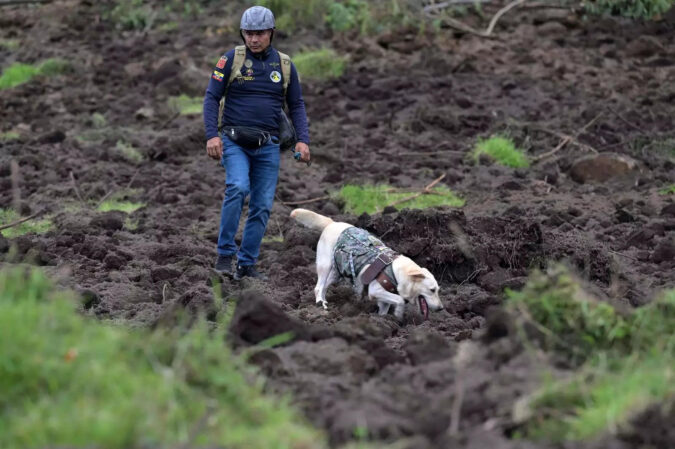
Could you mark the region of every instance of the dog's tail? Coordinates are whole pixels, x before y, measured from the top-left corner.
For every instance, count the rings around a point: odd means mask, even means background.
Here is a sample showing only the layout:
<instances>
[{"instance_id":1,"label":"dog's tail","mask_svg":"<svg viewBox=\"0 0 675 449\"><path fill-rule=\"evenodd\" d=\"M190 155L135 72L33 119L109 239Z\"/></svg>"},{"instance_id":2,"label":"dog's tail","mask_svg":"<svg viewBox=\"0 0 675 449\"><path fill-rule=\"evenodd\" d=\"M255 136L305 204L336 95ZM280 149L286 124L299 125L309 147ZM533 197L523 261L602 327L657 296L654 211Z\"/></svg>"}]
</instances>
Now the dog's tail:
<instances>
[{"instance_id":1,"label":"dog's tail","mask_svg":"<svg viewBox=\"0 0 675 449\"><path fill-rule=\"evenodd\" d=\"M306 209L298 208L292 211L290 215L291 217L303 225L309 228L318 230L322 230L329 225L334 222L331 218L324 216Z\"/></svg>"}]
</instances>

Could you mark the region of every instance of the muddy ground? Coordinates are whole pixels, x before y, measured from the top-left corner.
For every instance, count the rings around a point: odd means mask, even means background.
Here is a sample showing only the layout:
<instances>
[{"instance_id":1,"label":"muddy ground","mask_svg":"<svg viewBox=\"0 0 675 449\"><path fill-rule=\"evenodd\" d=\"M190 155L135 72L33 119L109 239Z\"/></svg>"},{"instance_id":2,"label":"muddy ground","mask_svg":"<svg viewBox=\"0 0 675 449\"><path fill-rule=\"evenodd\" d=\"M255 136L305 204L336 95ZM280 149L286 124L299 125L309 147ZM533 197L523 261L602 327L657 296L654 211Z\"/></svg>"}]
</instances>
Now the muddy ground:
<instances>
[{"instance_id":1,"label":"muddy ground","mask_svg":"<svg viewBox=\"0 0 675 449\"><path fill-rule=\"evenodd\" d=\"M566 10L521 8L506 15L496 28L500 39L490 40L445 29L436 34L408 29L373 38L302 32L292 38L279 32L274 44L291 54L320 41L351 57L344 77L328 82L302 82L311 126L313 164L310 168L284 156L276 200L259 266L272 277L268 283L222 281L225 298L240 298L232 330L238 345L252 344L282 331L295 330L296 342L258 353L253 360L270 379L270 389L292 393L300 409L338 445L355 438L355 428L367 428L369 437L414 448L475 447L553 447L551 443L511 440L513 403L536 386L543 370L566 371L521 349L489 308L501 304L505 287L518 288L532 269L563 261L576 270L596 295L631 307L648 303L660 289L675 286L675 202L658 191L675 182L674 140L675 93L675 21L672 14L659 22L644 24L609 18L588 22ZM0 14L0 38L21 40L18 50L0 49L0 67L59 56L73 63L74 71L0 92L0 131L20 131L20 140L0 142L0 208L13 205L10 160L19 162L22 213L46 210L56 224L53 232L0 241L3 253L13 243L19 251L6 261L32 260L84 295L83 312L104 320L125 320L144 327L168 322L176 307L215 315L211 278L225 175L221 167L205 156L201 116L175 116L166 103L171 95L203 96L212 64L222 52L239 43L233 26L242 9L235 5L208 8L198 19L183 18L177 30L132 32L116 31L103 12L111 3L72 0L41 6L3 8ZM373 303L355 301L347 284L330 289L328 312L315 306L313 296L316 234L289 221L290 203L323 196L350 182L386 182L399 188L421 188L444 173L443 183L467 199L463 209L411 210L359 217L342 214L340 205L325 199L304 206L365 228L436 274L447 312L434 314L425 323L415 309L408 310L403 322L376 315ZM465 157L477 138L505 132L538 161L529 169L505 169L482 159L477 165ZM666 418L652 411L636 417L636 428L583 447L665 447L671 441ZM131 214L95 211L94 205L108 195L121 193L147 206ZM460 379L465 391L457 434L450 433L451 412ZM136 146L146 159L132 164L119 153L118 140ZM456 364L459 343L473 339L465 365ZM95 112L105 116L105 125L91 119ZM553 152L567 135L575 137Z\"/></svg>"}]
</instances>

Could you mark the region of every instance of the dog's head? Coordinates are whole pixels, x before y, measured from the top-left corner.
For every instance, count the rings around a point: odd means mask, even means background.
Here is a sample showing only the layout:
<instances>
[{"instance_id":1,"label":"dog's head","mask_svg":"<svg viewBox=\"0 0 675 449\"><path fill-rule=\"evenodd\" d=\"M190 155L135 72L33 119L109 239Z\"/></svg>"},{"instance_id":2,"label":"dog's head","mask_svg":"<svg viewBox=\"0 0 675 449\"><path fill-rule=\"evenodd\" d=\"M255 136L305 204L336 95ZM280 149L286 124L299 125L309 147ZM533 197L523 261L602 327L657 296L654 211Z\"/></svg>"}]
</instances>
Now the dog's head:
<instances>
[{"instance_id":1,"label":"dog's head","mask_svg":"<svg viewBox=\"0 0 675 449\"><path fill-rule=\"evenodd\" d=\"M439 286L435 278L431 272L425 268L420 267L412 261L403 267L402 273L397 273L399 283L398 292L407 302L411 302L419 305L421 313L425 314L425 306L432 311L440 311L444 309L443 304L439 296Z\"/></svg>"}]
</instances>

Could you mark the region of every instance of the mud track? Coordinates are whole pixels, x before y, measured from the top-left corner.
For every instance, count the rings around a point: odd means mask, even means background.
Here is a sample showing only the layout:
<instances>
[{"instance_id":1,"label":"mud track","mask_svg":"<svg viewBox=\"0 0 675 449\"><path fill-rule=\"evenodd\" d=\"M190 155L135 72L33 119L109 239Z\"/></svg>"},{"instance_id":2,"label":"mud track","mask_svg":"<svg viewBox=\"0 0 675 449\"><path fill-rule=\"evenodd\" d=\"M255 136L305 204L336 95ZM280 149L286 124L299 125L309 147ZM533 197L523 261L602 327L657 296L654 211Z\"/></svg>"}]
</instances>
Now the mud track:
<instances>
[{"instance_id":1,"label":"mud track","mask_svg":"<svg viewBox=\"0 0 675 449\"><path fill-rule=\"evenodd\" d=\"M650 301L656 292L675 285L675 202L658 191L675 182L674 150L659 143L675 138L675 27L673 17L647 25L608 19L589 24L563 10L525 9L508 14L497 27L502 39L487 40L446 30L436 35L407 30L374 39L351 36L331 39L307 33L291 40L279 33L275 44L291 54L319 39L351 57L345 76L331 82L302 84L311 122L313 164L310 169L285 156L268 236L283 236L264 242L260 265L271 277L267 284L222 282L225 297L240 298L232 332L237 344L248 345L284 331L295 331L295 342L258 353L253 360L270 377L270 389L292 393L311 422L326 430L335 445L354 438L354 428L365 427L373 439L405 441L409 448L476 447L549 447L544 443L509 440L513 402L537 385L541 365L505 336L509 328L487 311L503 301L503 289L522 286L530 270L562 260L577 270L599 296L635 307ZM0 241L4 253L12 243L19 249L11 261L30 259L85 294L83 311L102 320L128 320L139 325L169 323L176 308L213 314L212 273L224 177L223 169L206 157L200 116L175 116L165 104L169 95L203 95L211 65L222 51L238 43L235 33L221 32L223 11L205 11L203 18L173 31L119 32L102 15L106 2L67 1L38 8L4 8L0 20L0 37L21 39L18 50L0 49L0 66L60 56L74 63L73 73L39 80L0 93L0 131L20 130L20 140L0 142L0 207L12 206L10 160L19 162L23 214L45 208L54 215L55 231ZM436 274L447 311L424 322L415 310L408 310L403 323L376 315L373 303L355 301L347 284L329 290L327 313L313 304L315 233L298 227L287 218L291 208L281 203L324 196L348 182L385 182L401 188L421 188L443 173L444 183L468 200L461 210L392 211L371 217L342 215L339 204L324 200L310 205L317 211L365 228ZM484 160L475 165L465 156L477 138L507 132L533 158L546 154L597 116L596 121L567 145L525 170L503 169ZM632 447L663 435L664 417L648 412L638 418L640 432L604 438L599 447ZM147 206L129 215L81 207L73 183L90 205L117 191ZM606 172L607 164L584 169L578 161L597 152L631 157L636 168ZM449 434L450 416L460 376L465 389L458 435ZM120 139L142 151L145 161L130 164L115 147ZM455 356L461 341L475 340L468 363L458 369ZM104 129L92 122L92 113L104 114ZM94 139L81 138L97 129Z\"/></svg>"}]
</instances>

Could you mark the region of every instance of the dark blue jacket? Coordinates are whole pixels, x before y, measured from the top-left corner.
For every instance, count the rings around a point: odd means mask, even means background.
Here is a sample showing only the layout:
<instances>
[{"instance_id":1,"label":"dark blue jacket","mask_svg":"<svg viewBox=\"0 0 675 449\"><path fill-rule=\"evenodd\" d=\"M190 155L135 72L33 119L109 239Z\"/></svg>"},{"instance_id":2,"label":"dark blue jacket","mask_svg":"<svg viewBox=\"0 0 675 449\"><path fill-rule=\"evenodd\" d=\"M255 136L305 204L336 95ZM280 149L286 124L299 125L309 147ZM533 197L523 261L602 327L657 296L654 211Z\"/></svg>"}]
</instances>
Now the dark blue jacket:
<instances>
[{"instance_id":1,"label":"dark blue jacket","mask_svg":"<svg viewBox=\"0 0 675 449\"><path fill-rule=\"evenodd\" d=\"M203 105L204 121L207 140L218 136L218 120L219 102L226 92L226 100L222 124L232 126L246 126L258 128L278 136L280 115L283 104L283 84L281 72L280 55L270 46L263 54L254 54L247 49L245 62L241 69L242 81L235 80L226 90L232 67L234 55L234 49L223 55L213 71L206 91ZM309 134L305 106L295 65L291 64L291 78L287 90L286 101L299 141L309 144Z\"/></svg>"}]
</instances>

